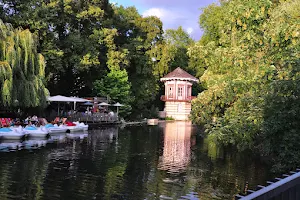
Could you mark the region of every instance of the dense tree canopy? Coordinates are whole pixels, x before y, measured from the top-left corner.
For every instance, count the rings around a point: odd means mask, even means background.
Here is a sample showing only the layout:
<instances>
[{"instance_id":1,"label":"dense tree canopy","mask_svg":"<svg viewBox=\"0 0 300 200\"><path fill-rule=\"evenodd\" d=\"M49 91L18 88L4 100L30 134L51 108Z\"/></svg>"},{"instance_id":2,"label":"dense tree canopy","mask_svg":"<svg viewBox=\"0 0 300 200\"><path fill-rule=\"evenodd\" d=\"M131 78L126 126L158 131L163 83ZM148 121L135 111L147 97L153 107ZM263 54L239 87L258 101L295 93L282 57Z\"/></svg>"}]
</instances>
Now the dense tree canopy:
<instances>
[{"instance_id":1,"label":"dense tree canopy","mask_svg":"<svg viewBox=\"0 0 300 200\"><path fill-rule=\"evenodd\" d=\"M189 55L199 60L206 69L201 79L207 86L207 90L201 93L193 103L192 117L195 122L206 125L207 131L221 142L237 145L240 149L257 148L265 155L273 155L277 160L279 164L286 163L290 167L299 164L299 142L300 136L297 132L300 126L299 111L300 104L298 99L300 94L299 85L300 59L300 17L300 0L273 2L266 0L259 1L253 0L247 1L233 0L217 5L212 5L206 8L200 18L200 24L205 32L201 40L193 47L189 49Z\"/></svg>"},{"instance_id":2,"label":"dense tree canopy","mask_svg":"<svg viewBox=\"0 0 300 200\"><path fill-rule=\"evenodd\" d=\"M193 42L181 27L177 30L169 30L163 35L162 22L156 17L142 17L134 7L124 7L111 4L106 0L79 1L71 0L66 1L54 0L47 1L37 0L22 1L18 0L0 0L0 4L4 5L0 11L0 17L14 26L26 28L35 33L39 42L38 49L45 57L47 63L46 72L47 87L52 95L59 94L63 95L92 96L94 92L94 82L108 79L108 75L113 71L119 73L125 70L128 76L128 85L130 85L130 103L132 107L132 116L145 117L155 100L159 99L159 93L161 86L158 79L177 66L188 67L187 47ZM114 99L118 102L122 99Z\"/></svg>"},{"instance_id":3,"label":"dense tree canopy","mask_svg":"<svg viewBox=\"0 0 300 200\"><path fill-rule=\"evenodd\" d=\"M132 104L135 110L146 110L152 103L156 96L159 89L158 84L158 77L154 77L153 66L150 53L151 49L162 41L162 23L157 17L142 17L134 7L125 8L121 6L116 6L111 4L106 0L99 0L87 1L81 0L77 1L71 0L67 1L53 0L48 1L38 0L21 1L17 0L1 0L0 4L4 5L0 11L0 17L6 22L10 22L16 27L28 28L38 36L39 45L38 48L42 53L47 61L46 76L49 90L52 95L60 94L65 95L90 96L93 95L93 83L97 80L105 79L107 74L111 73L111 66L118 65L120 71L126 70L128 76L128 80L131 85Z\"/></svg>"},{"instance_id":4,"label":"dense tree canopy","mask_svg":"<svg viewBox=\"0 0 300 200\"><path fill-rule=\"evenodd\" d=\"M37 42L35 37L29 30L15 29L9 24L4 24L0 19L0 79L1 93L0 97L2 105L8 107L21 107L25 108L32 107L45 106L46 102L46 96L48 95L48 91L45 87L44 83L45 75L45 61L43 56L37 52Z\"/></svg>"}]
</instances>

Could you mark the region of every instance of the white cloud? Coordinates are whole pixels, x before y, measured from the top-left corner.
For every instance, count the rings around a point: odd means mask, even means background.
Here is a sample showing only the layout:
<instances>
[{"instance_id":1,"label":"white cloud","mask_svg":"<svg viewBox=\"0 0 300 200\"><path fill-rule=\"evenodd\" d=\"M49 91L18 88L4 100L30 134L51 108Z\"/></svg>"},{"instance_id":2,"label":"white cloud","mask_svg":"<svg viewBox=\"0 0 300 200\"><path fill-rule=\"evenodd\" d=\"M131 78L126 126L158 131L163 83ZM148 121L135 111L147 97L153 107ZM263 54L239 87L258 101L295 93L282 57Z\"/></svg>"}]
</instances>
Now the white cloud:
<instances>
[{"instance_id":1,"label":"white cloud","mask_svg":"<svg viewBox=\"0 0 300 200\"><path fill-rule=\"evenodd\" d=\"M194 31L195 30L191 27L189 27L186 29L187 33L191 35Z\"/></svg>"},{"instance_id":2,"label":"white cloud","mask_svg":"<svg viewBox=\"0 0 300 200\"><path fill-rule=\"evenodd\" d=\"M170 14L168 10L161 8L151 8L147 10L142 14L144 17L151 16L155 16L161 19L165 18L168 14Z\"/></svg>"}]
</instances>

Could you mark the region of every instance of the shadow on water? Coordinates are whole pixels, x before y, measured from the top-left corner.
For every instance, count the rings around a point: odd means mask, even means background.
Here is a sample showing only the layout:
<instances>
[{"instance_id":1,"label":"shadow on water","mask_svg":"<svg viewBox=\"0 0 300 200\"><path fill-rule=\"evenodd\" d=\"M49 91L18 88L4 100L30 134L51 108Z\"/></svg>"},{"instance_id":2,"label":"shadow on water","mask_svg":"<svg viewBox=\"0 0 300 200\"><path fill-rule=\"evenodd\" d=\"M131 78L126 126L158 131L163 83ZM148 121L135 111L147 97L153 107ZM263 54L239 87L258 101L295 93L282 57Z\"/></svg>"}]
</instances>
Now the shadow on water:
<instances>
[{"instance_id":1,"label":"shadow on water","mask_svg":"<svg viewBox=\"0 0 300 200\"><path fill-rule=\"evenodd\" d=\"M48 141L0 142L0 147L11 145L6 152L0 152L0 199L47 199L51 200L58 199L170 199L233 199L233 195L244 189L245 185L254 185L264 182L268 177L267 169L257 158L247 155L241 155L232 150L220 148L206 138L199 137L199 129L188 122L171 122L158 124L160 126L149 126L126 127L122 129L115 127L89 131L88 135L64 134L52 136Z\"/></svg>"}]
</instances>

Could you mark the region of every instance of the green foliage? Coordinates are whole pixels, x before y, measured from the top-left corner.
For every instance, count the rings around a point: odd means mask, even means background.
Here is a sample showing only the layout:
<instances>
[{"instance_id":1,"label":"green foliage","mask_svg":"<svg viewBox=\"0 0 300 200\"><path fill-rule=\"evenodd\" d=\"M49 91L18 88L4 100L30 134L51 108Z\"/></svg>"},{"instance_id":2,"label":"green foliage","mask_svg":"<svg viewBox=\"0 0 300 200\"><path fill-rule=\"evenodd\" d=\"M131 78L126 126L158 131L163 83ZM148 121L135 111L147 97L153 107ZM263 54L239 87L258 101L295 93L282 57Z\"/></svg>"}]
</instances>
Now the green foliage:
<instances>
[{"instance_id":1,"label":"green foliage","mask_svg":"<svg viewBox=\"0 0 300 200\"><path fill-rule=\"evenodd\" d=\"M10 107L17 106L23 108L45 106L46 104L46 98L49 94L44 84L45 74L45 61L43 56L37 52L37 44L36 37L29 30L17 29L13 29L10 24L5 24L0 20L1 37L0 48L0 74L1 96L1 104Z\"/></svg>"},{"instance_id":2,"label":"green foliage","mask_svg":"<svg viewBox=\"0 0 300 200\"><path fill-rule=\"evenodd\" d=\"M153 105L152 105L149 111L148 119L149 118L158 118L159 116L158 117L159 113L159 109Z\"/></svg>"},{"instance_id":3,"label":"green foliage","mask_svg":"<svg viewBox=\"0 0 300 200\"><path fill-rule=\"evenodd\" d=\"M194 44L194 41L190 37L183 29L181 26L177 29L167 29L164 35L164 40L162 43L158 44L156 48L151 52L153 57L158 62L154 64L154 71L155 75L159 76L163 76L172 71L176 68L180 67L188 71L189 71L188 64L189 66L189 58L187 54L187 50L190 46ZM193 75L193 70L192 73Z\"/></svg>"},{"instance_id":4,"label":"green foliage","mask_svg":"<svg viewBox=\"0 0 300 200\"><path fill-rule=\"evenodd\" d=\"M166 116L165 120L170 121L176 120L171 116Z\"/></svg>"},{"instance_id":5,"label":"green foliage","mask_svg":"<svg viewBox=\"0 0 300 200\"><path fill-rule=\"evenodd\" d=\"M119 69L112 69L107 75L107 76L100 80L95 81L94 84L94 89L95 95L100 96L108 96L111 101L117 103L115 102L119 102L125 106L121 107L120 112L121 116L126 116L130 114L131 108L131 104L133 100L133 98L130 91L131 87L130 83L128 81L128 77L127 73L125 69L121 70Z\"/></svg>"},{"instance_id":6,"label":"green foliage","mask_svg":"<svg viewBox=\"0 0 300 200\"><path fill-rule=\"evenodd\" d=\"M203 73L201 80L207 88L193 102L192 119L199 124L205 124L208 132L220 141L226 144L233 144L238 146L240 150L251 148L259 149L263 155L274 155L274 160L278 163L286 163L285 167L293 167L300 164L298 159L288 159L292 157L297 158L300 147L299 143L291 138L298 138L296 133L300 124L297 115L299 110L297 100L300 94L297 85L299 85L300 58L299 39L300 22L299 18L300 8L300 1L283 1L275 4L268 0L258 1L253 0L247 1L233 0L227 2L223 2L220 6L214 5L205 8L200 18L201 26L204 30L204 35L202 39L189 49L189 55L195 59L202 66L206 66L199 73Z\"/></svg>"}]
</instances>

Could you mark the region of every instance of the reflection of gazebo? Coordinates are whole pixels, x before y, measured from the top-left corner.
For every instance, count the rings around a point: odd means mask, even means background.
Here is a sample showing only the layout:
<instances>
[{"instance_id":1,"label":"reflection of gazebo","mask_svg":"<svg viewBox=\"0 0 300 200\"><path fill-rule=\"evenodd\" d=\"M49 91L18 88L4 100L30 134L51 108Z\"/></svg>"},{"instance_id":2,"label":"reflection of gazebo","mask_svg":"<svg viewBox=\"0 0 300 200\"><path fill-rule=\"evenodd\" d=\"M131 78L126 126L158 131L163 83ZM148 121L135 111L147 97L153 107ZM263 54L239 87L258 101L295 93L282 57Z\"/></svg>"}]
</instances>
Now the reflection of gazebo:
<instances>
[{"instance_id":1,"label":"reflection of gazebo","mask_svg":"<svg viewBox=\"0 0 300 200\"><path fill-rule=\"evenodd\" d=\"M158 168L162 170L166 170L172 173L176 173L185 170L190 160L191 136L191 122L180 121L175 123L165 123L164 144L163 154L160 158Z\"/></svg>"}]
</instances>

